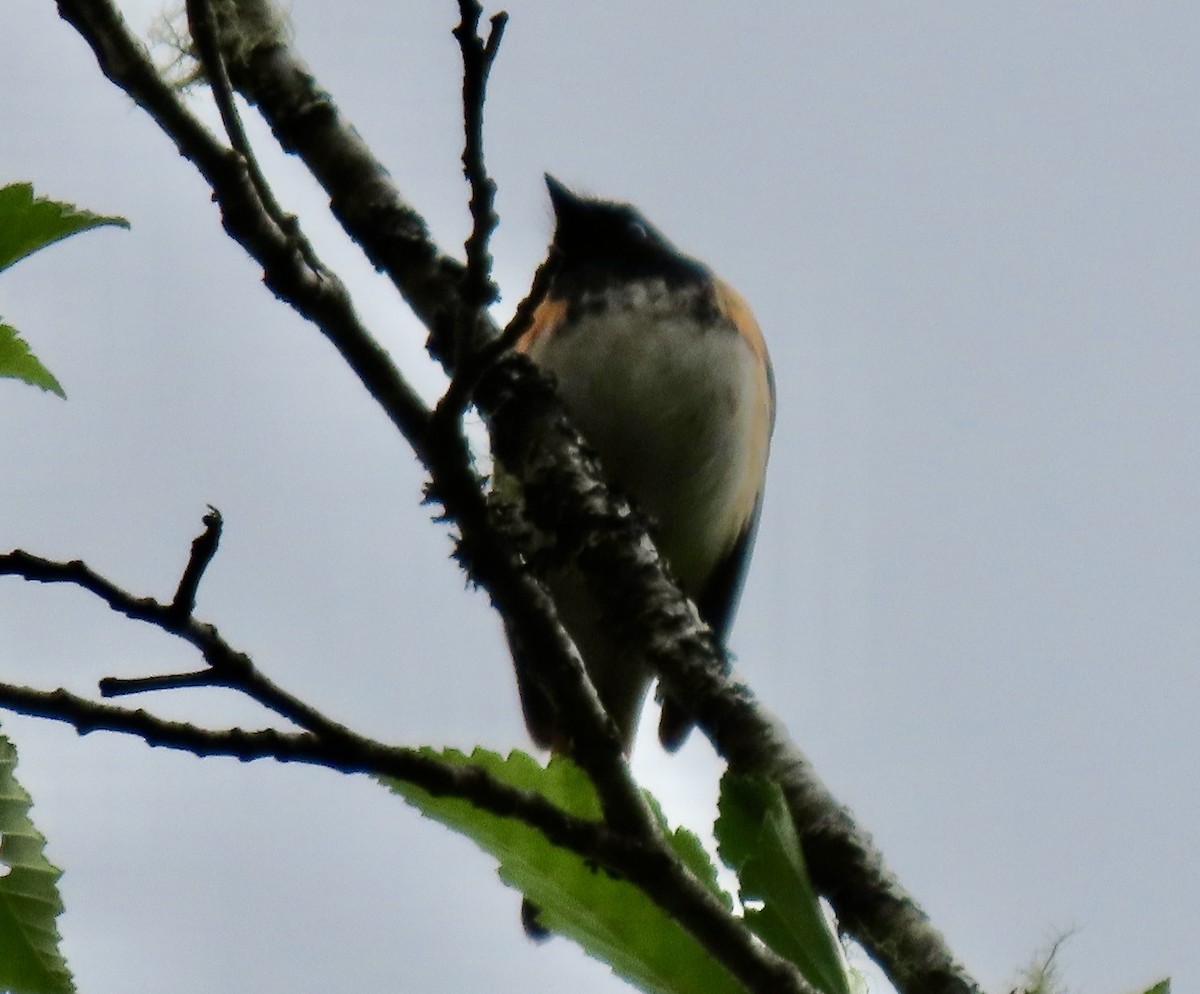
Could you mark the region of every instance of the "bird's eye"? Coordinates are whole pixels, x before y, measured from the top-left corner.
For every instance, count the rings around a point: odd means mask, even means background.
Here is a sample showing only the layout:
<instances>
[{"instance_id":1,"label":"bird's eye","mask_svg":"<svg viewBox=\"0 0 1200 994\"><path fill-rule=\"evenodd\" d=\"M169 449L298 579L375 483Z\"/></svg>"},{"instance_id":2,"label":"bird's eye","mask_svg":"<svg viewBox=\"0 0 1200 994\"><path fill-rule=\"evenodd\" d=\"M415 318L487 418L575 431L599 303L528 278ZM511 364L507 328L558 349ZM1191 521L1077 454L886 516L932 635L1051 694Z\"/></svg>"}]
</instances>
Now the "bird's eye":
<instances>
[{"instance_id":1,"label":"bird's eye","mask_svg":"<svg viewBox=\"0 0 1200 994\"><path fill-rule=\"evenodd\" d=\"M628 226L628 231L633 237L639 241L647 241L650 237L649 231L646 225L638 220L634 219L629 221Z\"/></svg>"}]
</instances>

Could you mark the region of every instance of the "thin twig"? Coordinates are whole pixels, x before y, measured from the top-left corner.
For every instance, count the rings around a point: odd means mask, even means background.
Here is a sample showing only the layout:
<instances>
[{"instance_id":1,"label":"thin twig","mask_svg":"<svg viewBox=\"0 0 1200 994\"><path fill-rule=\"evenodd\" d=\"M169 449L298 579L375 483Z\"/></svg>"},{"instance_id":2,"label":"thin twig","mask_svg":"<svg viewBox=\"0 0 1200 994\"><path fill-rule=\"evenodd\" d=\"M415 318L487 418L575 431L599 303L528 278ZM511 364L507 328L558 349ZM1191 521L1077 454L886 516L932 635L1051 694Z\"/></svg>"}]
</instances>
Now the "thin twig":
<instances>
[{"instance_id":1,"label":"thin twig","mask_svg":"<svg viewBox=\"0 0 1200 994\"><path fill-rule=\"evenodd\" d=\"M320 85L293 46L277 32L266 31L226 64L236 90L260 111L285 152L297 155L329 196L331 212L376 268L385 273L421 322L431 330L459 297L465 267L433 243L425 220L403 196L395 181L330 95ZM254 23L273 23L279 19L269 0L238 0L239 14ZM435 355L448 368L449 356L445 353Z\"/></svg>"},{"instance_id":2,"label":"thin twig","mask_svg":"<svg viewBox=\"0 0 1200 994\"><path fill-rule=\"evenodd\" d=\"M207 729L185 722L168 721L146 712L86 700L65 690L45 691L0 682L0 706L15 712L71 724L81 735L102 729L137 736L150 745L187 751L200 756L227 755L246 761L262 758L318 764L350 773L369 773L406 780L436 795L458 796L484 811L521 820L542 832L548 840L633 881L654 901L717 952L721 961L753 991L815 994L782 959L759 947L739 920L730 918L721 904L663 847L595 822L572 818L536 792L519 790L499 782L478 767L445 764L420 751L387 746L325 719L316 709L285 694L254 669L245 653L225 647L229 655L239 661L240 672L226 673L229 684L265 704L276 698L274 710L298 721L306 731L293 735L275 730ZM185 638L195 622L183 629L171 620L170 606L129 594L79 561L62 564L18 551L0 556L0 574L17 575L40 582L70 582L105 598L113 608ZM198 674L145 679L142 689L159 689L173 681L179 686L209 684Z\"/></svg>"},{"instance_id":3,"label":"thin twig","mask_svg":"<svg viewBox=\"0 0 1200 994\"><path fill-rule=\"evenodd\" d=\"M219 510L211 505L202 520L205 529L193 540L189 559L181 578L170 608L183 618L189 617L194 610L199 584L219 545L223 521Z\"/></svg>"},{"instance_id":4,"label":"thin twig","mask_svg":"<svg viewBox=\"0 0 1200 994\"><path fill-rule=\"evenodd\" d=\"M51 560L15 550L0 556L0 575L15 575L34 582L71 584L96 595L113 610L135 620L154 626L191 644L198 649L209 667L207 681L193 674L158 676L128 680L110 678L102 683L102 693L113 696L153 689L159 685L202 686L236 688L269 709L309 731L338 739L351 734L347 728L278 686L257 669L248 654L235 649L224 640L215 626L178 613L173 606L148 597L136 596L94 570L80 559L67 562Z\"/></svg>"},{"instance_id":5,"label":"thin twig","mask_svg":"<svg viewBox=\"0 0 1200 994\"><path fill-rule=\"evenodd\" d=\"M486 42L478 33L483 6L476 0L459 0L461 20L452 33L459 45L463 69L462 112L464 131L462 166L470 190L469 209L473 224L464 245L467 261L452 319L439 322L431 331L431 348L448 354L453 377L435 412L434 431L455 431L469 401L470 387L478 375L480 354L493 336L485 312L499 297L499 290L492 276L492 258L489 247L491 236L500 220L495 210L496 184L487 171L484 154L483 127L488 81L508 17L505 13L494 14ZM450 339L448 346L434 341L448 332Z\"/></svg>"},{"instance_id":6,"label":"thin twig","mask_svg":"<svg viewBox=\"0 0 1200 994\"><path fill-rule=\"evenodd\" d=\"M476 0L458 0L462 20L453 32L461 50L463 66L462 98L464 129L463 171L471 187L470 209L474 225L466 243L467 267L462 290L463 300L456 329L455 376L435 411L432 430L446 432L446 445L465 451L460 418L479 371L514 340L517 333L511 328L489 344L480 346L483 310L499 295L491 274L490 237L498 221L494 208L496 186L485 168L483 134L487 84L508 17L501 12L491 17L489 35L485 41L478 32L483 6ZM630 772L620 739L577 655L547 661L544 671L533 675L548 682L551 698L562 713L562 722L573 730L572 755L595 782L609 825L662 850L665 856L674 860L643 794ZM555 268L548 263L539 270L533 289L514 316L513 325L526 328Z\"/></svg>"},{"instance_id":7,"label":"thin twig","mask_svg":"<svg viewBox=\"0 0 1200 994\"><path fill-rule=\"evenodd\" d=\"M520 338L532 327L537 306L541 303L560 264L560 258L553 252L537 269L529 292L518 305L511 319L502 331L491 339L474 355L459 364L446 390L435 408L434 423L459 416L469 403L479 380L491 365L512 349Z\"/></svg>"},{"instance_id":8,"label":"thin twig","mask_svg":"<svg viewBox=\"0 0 1200 994\"><path fill-rule=\"evenodd\" d=\"M459 44L463 65L462 103L465 138L462 159L464 175L471 188L470 209L473 223L471 232L465 244L467 267L463 285L463 294L466 306L482 309L498 299L499 292L491 276L490 236L499 221L494 208L496 185L487 173L484 157L483 126L488 79L507 23L507 14L502 12L491 17L489 35L485 42L477 33L483 6L476 0L459 0L461 23L452 31Z\"/></svg>"},{"instance_id":9,"label":"thin twig","mask_svg":"<svg viewBox=\"0 0 1200 994\"><path fill-rule=\"evenodd\" d=\"M221 680L211 668L179 674L168 674L157 676L127 678L109 677L102 678L97 686L103 698L114 698L142 693L191 688L220 686L225 687L234 687L233 683Z\"/></svg>"},{"instance_id":10,"label":"thin twig","mask_svg":"<svg viewBox=\"0 0 1200 994\"><path fill-rule=\"evenodd\" d=\"M223 126L233 149L240 157L263 208L282 231L290 233L298 249L315 272L321 272L322 266L308 240L301 235L298 219L284 210L275 195L255 155L239 114L221 45L219 28L211 0L186 0L186 14L196 52L212 91Z\"/></svg>"},{"instance_id":11,"label":"thin twig","mask_svg":"<svg viewBox=\"0 0 1200 994\"><path fill-rule=\"evenodd\" d=\"M360 321L344 285L332 270L318 261L314 269L315 253L295 230L282 227L265 208L241 156L232 154L195 116L172 88L163 82L144 47L135 39L111 0L57 0L60 12L91 46L105 75L146 111L207 180L220 207L225 230L263 267L265 283L278 297L319 328L357 374L361 382L419 454L424 447L430 413L419 395L400 373L388 353Z\"/></svg>"},{"instance_id":12,"label":"thin twig","mask_svg":"<svg viewBox=\"0 0 1200 994\"><path fill-rule=\"evenodd\" d=\"M102 730L138 737L150 745L188 752L198 756L228 756L247 762L265 758L323 766L346 773L362 773L403 780L438 796L458 796L485 811L505 817L517 817L545 833L550 840L587 858L600 858L607 864L613 852L626 851L617 861L626 860L632 848L601 824L567 814L538 793L506 785L478 766L449 764L421 750L390 746L356 734L348 741L332 742L313 732L290 733L268 728L250 731L238 728L212 730L187 722L167 720L147 712L89 700L63 689L44 691L0 682L0 706L13 712L65 723L83 735Z\"/></svg>"}]
</instances>

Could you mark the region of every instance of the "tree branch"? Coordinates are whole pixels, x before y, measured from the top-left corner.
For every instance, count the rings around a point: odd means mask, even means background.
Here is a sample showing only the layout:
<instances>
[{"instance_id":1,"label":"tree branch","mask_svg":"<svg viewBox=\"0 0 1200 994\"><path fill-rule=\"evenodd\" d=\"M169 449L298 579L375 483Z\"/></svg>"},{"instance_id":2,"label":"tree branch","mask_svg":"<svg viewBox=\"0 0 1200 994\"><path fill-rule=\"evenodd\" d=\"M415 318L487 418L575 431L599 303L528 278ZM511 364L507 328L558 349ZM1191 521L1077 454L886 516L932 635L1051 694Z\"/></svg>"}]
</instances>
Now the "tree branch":
<instances>
[{"instance_id":1,"label":"tree branch","mask_svg":"<svg viewBox=\"0 0 1200 994\"><path fill-rule=\"evenodd\" d=\"M264 31L236 52L226 52L226 63L234 86L264 117L284 151L298 155L330 198L330 210L372 264L388 276L423 325L432 330L451 302L458 300L464 265L444 254L431 240L424 218L405 200L389 174L281 32ZM265 25L279 21L269 0L239 0L239 16ZM449 357L443 353L437 356L445 363Z\"/></svg>"},{"instance_id":2,"label":"tree branch","mask_svg":"<svg viewBox=\"0 0 1200 994\"><path fill-rule=\"evenodd\" d=\"M45 691L0 682L0 705L12 712L70 724L81 736L102 730L133 736L153 746L191 753L199 757L226 756L245 762L266 759L327 767L345 773L388 777L414 784L433 795L458 797L496 816L517 818L542 832L553 843L606 866L632 863L645 855L602 824L567 814L540 794L505 784L477 766L448 764L418 750L389 746L358 735L340 742L330 742L324 735L308 732L290 733L268 728L249 731L240 728L208 729L189 723L162 719L142 709L135 710L88 700L64 689Z\"/></svg>"},{"instance_id":3,"label":"tree branch","mask_svg":"<svg viewBox=\"0 0 1200 994\"><path fill-rule=\"evenodd\" d=\"M208 665L207 670L190 673L127 679L105 678L99 687L103 696L121 696L133 693L182 687L209 686L237 689L267 708L310 732L336 739L352 734L349 730L276 685L257 669L248 655L235 649L224 640L215 626L181 614L174 605L160 602L151 597L138 597L96 572L81 560L62 562L35 556L20 550L0 555L0 576L11 575L37 582L71 584L96 595L114 611L180 638L197 648ZM210 533L209 525L196 542L203 542Z\"/></svg>"},{"instance_id":4,"label":"tree branch","mask_svg":"<svg viewBox=\"0 0 1200 994\"><path fill-rule=\"evenodd\" d=\"M233 687L303 727L303 733L286 733L275 730L207 729L189 723L165 720L148 712L90 701L62 689L48 692L0 682L0 706L20 714L68 723L82 735L103 729L138 737L148 744L207 756L224 755L247 761L265 758L323 766L347 773L366 773L410 782L436 796L454 796L494 815L518 819L543 833L549 841L630 880L707 947L712 954L753 991L816 994L785 961L756 942L740 920L730 916L712 893L686 869L657 833L634 833L626 826L574 818L537 793L508 786L478 767L447 764L421 751L389 746L350 730L276 686L253 666L247 654L233 649L219 639L213 626L178 618L170 605L134 596L81 562L56 562L17 551L0 556L0 575L13 575L40 582L67 582L100 596L114 610L192 642L202 633L213 671L121 682L118 692L204 685Z\"/></svg>"},{"instance_id":5,"label":"tree branch","mask_svg":"<svg viewBox=\"0 0 1200 994\"><path fill-rule=\"evenodd\" d=\"M171 604L171 609L183 618L189 617L194 610L198 588L204 572L214 556L219 544L223 520L219 511L209 504L209 509L203 518L204 530L192 543L190 556Z\"/></svg>"},{"instance_id":6,"label":"tree branch","mask_svg":"<svg viewBox=\"0 0 1200 994\"><path fill-rule=\"evenodd\" d=\"M463 156L463 172L471 191L469 205L473 223L471 232L465 244L467 266L462 285L462 293L468 306L481 310L498 299L499 292L491 276L492 260L489 249L489 239L499 220L494 207L496 185L487 172L484 160L483 125L487 83L507 21L507 13L498 13L491 18L491 31L486 41L477 34L483 7L475 0L459 0L461 22L452 32L462 52L463 72L462 102L465 137Z\"/></svg>"},{"instance_id":7,"label":"tree branch","mask_svg":"<svg viewBox=\"0 0 1200 994\"><path fill-rule=\"evenodd\" d=\"M688 709L732 770L777 781L783 787L816 889L831 902L841 928L857 940L904 994L976 994L979 990L920 907L887 868L881 855L844 806L837 802L777 720L759 704L749 688L731 679L724 659L690 601L681 595L627 504L596 484L597 469L578 435L570 427L555 392L547 386L537 393L525 387L524 358L512 357L493 365L479 383L475 398L493 426L493 448L498 460L525 482L526 508L535 526L556 534L585 569L585 579L605 616L628 619L627 639L648 657L675 700Z\"/></svg>"},{"instance_id":8,"label":"tree branch","mask_svg":"<svg viewBox=\"0 0 1200 994\"><path fill-rule=\"evenodd\" d=\"M578 549L593 591L633 620L629 636L656 665L671 694L693 713L701 727L736 769L771 775L783 785L818 889L829 898L843 927L860 941L905 994L970 994L978 989L917 905L885 868L881 856L814 775L805 759L744 687L731 682L717 650L691 605L680 595L627 506L609 497L552 395L527 366L507 360L486 372L475 395L489 419L496 452L530 467L535 484L530 505L535 524L566 527L565 542ZM428 445L429 412L358 319L344 289L331 272L314 264L305 243L266 210L242 158L218 143L159 79L143 48L131 37L110 0L59 0L59 9L93 47L104 73L146 110L211 183L227 230L264 268L267 285L327 336L433 472L437 496L462 532L461 557L504 615L562 666L578 665L542 592L495 530L464 452ZM274 35L227 65L234 85L261 109L284 147L299 154L331 196L334 213L375 264L387 272L421 320L430 328L461 303L461 266L437 251L419 215L403 201L383 169L284 40ZM137 603L120 608L136 618ZM259 0L240 0L251 9Z\"/></svg>"},{"instance_id":9,"label":"tree branch","mask_svg":"<svg viewBox=\"0 0 1200 994\"><path fill-rule=\"evenodd\" d=\"M316 254L297 232L280 226L263 204L241 156L222 145L185 106L174 91L162 81L143 45L132 35L112 0L57 0L60 13L91 46L105 75L148 113L206 179L221 210L222 222L228 234L264 267L264 282L280 299L317 326L338 351L416 451L423 451L429 411L358 317L344 285L328 267L312 263Z\"/></svg>"},{"instance_id":10,"label":"tree branch","mask_svg":"<svg viewBox=\"0 0 1200 994\"><path fill-rule=\"evenodd\" d=\"M465 455L466 443L462 433L462 415L477 377L488 367L479 361L482 353L490 363L489 341L497 338L486 331L485 310L499 295L491 275L490 237L499 219L494 210L495 184L488 174L484 160L483 125L488 79L508 17L501 13L491 17L487 40L478 35L483 6L475 0L458 0L462 20L453 32L461 50L463 66L464 174L471 188L472 230L466 242L467 266L461 289L462 300L455 325L455 372L434 414L433 432L449 449L458 448ZM608 717L576 652L568 657L556 657L530 676L547 682L550 699L559 702L574 732L570 756L586 770L600 795L606 821L616 829L658 847L668 860L676 861L643 794L633 778L616 728ZM520 319L526 323L532 319L532 305L517 308ZM481 535L496 536L495 528L480 529ZM442 476L454 471L447 466Z\"/></svg>"},{"instance_id":11,"label":"tree branch","mask_svg":"<svg viewBox=\"0 0 1200 994\"><path fill-rule=\"evenodd\" d=\"M335 743L313 733L286 733L276 730L206 729L187 723L161 719L142 710L132 710L89 701L62 689L47 692L0 682L0 706L19 714L67 723L83 735L103 730L135 736L151 746L187 752L200 757L225 756L247 762L264 759L320 766L348 774L366 774L411 782L436 797L455 797L498 817L517 819L541 832L549 841L632 882L701 941L752 991L764 994L819 994L776 955L761 947L706 888L655 847L647 847L599 823L569 815L538 793L506 785L478 766L449 764L416 750L392 747L356 735L352 741Z\"/></svg>"}]
</instances>

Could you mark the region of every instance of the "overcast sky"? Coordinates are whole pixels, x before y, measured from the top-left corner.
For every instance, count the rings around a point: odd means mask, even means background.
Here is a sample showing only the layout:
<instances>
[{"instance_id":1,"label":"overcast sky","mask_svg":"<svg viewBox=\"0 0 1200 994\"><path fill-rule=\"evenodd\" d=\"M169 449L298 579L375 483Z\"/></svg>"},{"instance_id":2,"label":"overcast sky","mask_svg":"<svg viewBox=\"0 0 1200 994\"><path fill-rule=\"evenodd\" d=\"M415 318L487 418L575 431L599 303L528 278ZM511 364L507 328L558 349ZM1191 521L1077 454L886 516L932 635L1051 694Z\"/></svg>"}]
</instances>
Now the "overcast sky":
<instances>
[{"instance_id":1,"label":"overcast sky","mask_svg":"<svg viewBox=\"0 0 1200 994\"><path fill-rule=\"evenodd\" d=\"M1193 3L664 3L514 1L489 107L487 146L503 219L494 244L506 311L523 293L551 232L542 171L597 194L635 201L673 240L736 284L754 305L773 354L780 403L764 518L733 641L742 674L787 725L988 989L1006 992L1022 964L1068 929L1060 965L1073 993L1121 994L1171 973L1180 992L1200 987L1199 795L1200 449L1200 14ZM400 744L527 746L497 620L448 559L449 535L420 504L422 477L404 446L314 329L274 302L243 252L223 236L206 188L145 115L102 79L90 53L47 0L6 0L0 7L0 183L31 179L41 193L130 218L133 230L90 232L0 276L0 310L64 383L68 401L0 381L0 546L88 562L136 591L169 596L207 503L225 513L225 540L201 590L198 610L276 679L357 727ZM617 992L625 987L562 940L531 947L489 860L369 783L315 770L207 761L0 714L62 878L64 947L84 994L237 991ZM466 236L453 2L293 2L296 43L448 251ZM91 692L100 676L150 674L196 665L184 647L107 614L82 594L0 582L0 667L4 679ZM322 196L294 162L264 156L281 197L356 290L361 313L427 393L439 382L421 354L422 331L322 213ZM716 767L703 741L668 760L645 735L636 766L680 818L705 827ZM229 694L159 694L148 706L215 725L263 720ZM129 0L130 19L145 29L155 4Z\"/></svg>"}]
</instances>

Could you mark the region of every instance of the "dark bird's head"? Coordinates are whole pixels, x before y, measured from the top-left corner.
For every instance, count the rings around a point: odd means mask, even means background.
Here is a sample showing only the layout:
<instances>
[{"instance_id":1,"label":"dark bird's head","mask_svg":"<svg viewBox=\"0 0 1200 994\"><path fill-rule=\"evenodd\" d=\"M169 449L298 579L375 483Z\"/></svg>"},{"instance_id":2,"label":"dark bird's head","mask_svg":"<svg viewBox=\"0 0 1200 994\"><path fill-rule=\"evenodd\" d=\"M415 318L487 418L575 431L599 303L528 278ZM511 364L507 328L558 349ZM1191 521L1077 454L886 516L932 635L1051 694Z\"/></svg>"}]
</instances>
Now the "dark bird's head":
<instances>
[{"instance_id":1,"label":"dark bird's head","mask_svg":"<svg viewBox=\"0 0 1200 994\"><path fill-rule=\"evenodd\" d=\"M563 272L581 277L613 275L630 279L660 277L671 282L687 282L707 279L710 274L702 264L682 254L631 205L578 196L547 173L545 178L555 213L556 223L552 246Z\"/></svg>"}]
</instances>

